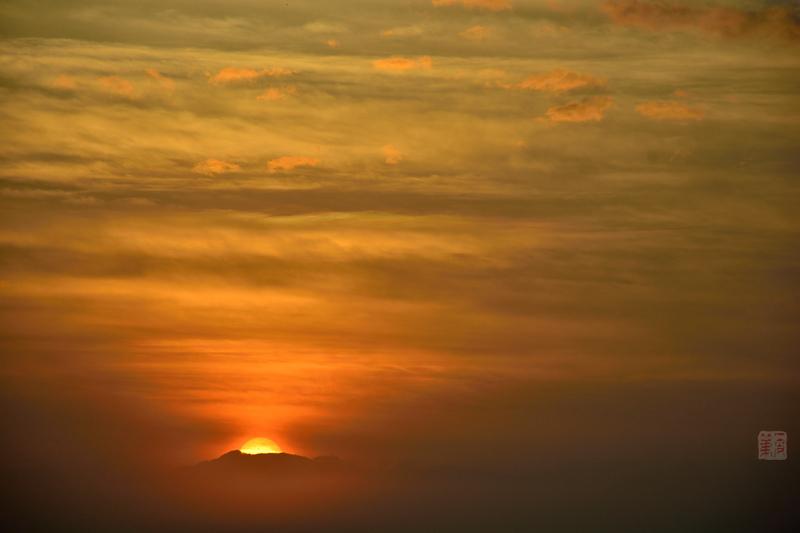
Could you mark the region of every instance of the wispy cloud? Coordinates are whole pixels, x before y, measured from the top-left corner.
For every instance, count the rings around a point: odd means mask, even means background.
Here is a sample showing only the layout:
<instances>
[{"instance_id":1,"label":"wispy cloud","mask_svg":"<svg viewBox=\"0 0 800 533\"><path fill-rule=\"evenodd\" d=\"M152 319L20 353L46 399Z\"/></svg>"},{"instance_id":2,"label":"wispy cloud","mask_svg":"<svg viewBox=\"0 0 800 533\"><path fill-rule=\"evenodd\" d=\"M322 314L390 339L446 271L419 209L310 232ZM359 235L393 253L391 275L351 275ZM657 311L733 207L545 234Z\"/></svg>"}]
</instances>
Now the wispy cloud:
<instances>
[{"instance_id":1,"label":"wispy cloud","mask_svg":"<svg viewBox=\"0 0 800 533\"><path fill-rule=\"evenodd\" d=\"M673 100L657 100L642 102L636 106L636 111L641 115L654 120L693 121L701 120L705 117L705 113L703 109L696 107L692 107L682 102Z\"/></svg>"},{"instance_id":2,"label":"wispy cloud","mask_svg":"<svg viewBox=\"0 0 800 533\"><path fill-rule=\"evenodd\" d=\"M437 7L446 6L460 5L467 8L481 9L491 11L500 11L509 10L512 8L512 4L511 0L432 0L432 5Z\"/></svg>"},{"instance_id":3,"label":"wispy cloud","mask_svg":"<svg viewBox=\"0 0 800 533\"><path fill-rule=\"evenodd\" d=\"M556 69L549 72L541 74L533 75L529 77L517 84L507 86L507 87L544 92L558 93L565 92L581 88L603 87L607 83L605 79L588 74L579 73L563 69Z\"/></svg>"},{"instance_id":4,"label":"wispy cloud","mask_svg":"<svg viewBox=\"0 0 800 533\"><path fill-rule=\"evenodd\" d=\"M147 76L155 81L164 89L168 91L173 91L175 88L175 82L170 78L162 74L154 68L149 68L145 70Z\"/></svg>"},{"instance_id":5,"label":"wispy cloud","mask_svg":"<svg viewBox=\"0 0 800 533\"><path fill-rule=\"evenodd\" d=\"M133 83L126 79L121 77L112 75L98 78L97 82L100 88L104 91L112 94L130 99L136 98L137 94Z\"/></svg>"},{"instance_id":6,"label":"wispy cloud","mask_svg":"<svg viewBox=\"0 0 800 533\"><path fill-rule=\"evenodd\" d=\"M55 78L52 82L52 86L58 89L63 90L75 90L77 87L77 82L74 77L65 74L61 74Z\"/></svg>"},{"instance_id":7,"label":"wispy cloud","mask_svg":"<svg viewBox=\"0 0 800 533\"><path fill-rule=\"evenodd\" d=\"M755 10L748 10L734 7L720 6L696 6L667 2L656 2L641 0L608 0L602 5L602 9L617 25L635 27L651 31L668 31L686 29L691 29L714 35L733 38L761 35L796 41L800 39L800 22L794 12L788 6L773 6Z\"/></svg>"},{"instance_id":8,"label":"wispy cloud","mask_svg":"<svg viewBox=\"0 0 800 533\"><path fill-rule=\"evenodd\" d=\"M303 167L315 167L319 165L320 161L319 159L313 157L301 156L283 156L270 160L267 165L267 170L271 173L282 171L289 171Z\"/></svg>"},{"instance_id":9,"label":"wispy cloud","mask_svg":"<svg viewBox=\"0 0 800 533\"><path fill-rule=\"evenodd\" d=\"M475 25L459 33L459 36L466 40L475 41L483 41L487 39L491 33L490 29L484 26L480 25Z\"/></svg>"},{"instance_id":10,"label":"wispy cloud","mask_svg":"<svg viewBox=\"0 0 800 533\"><path fill-rule=\"evenodd\" d=\"M401 72L415 70L426 70L432 68L432 59L428 56L422 56L417 58L395 57L381 59L373 61L373 67L379 70L397 72Z\"/></svg>"},{"instance_id":11,"label":"wispy cloud","mask_svg":"<svg viewBox=\"0 0 800 533\"><path fill-rule=\"evenodd\" d=\"M213 76L209 78L209 82L215 84L224 84L242 82L251 82L266 77L281 77L290 76L297 73L290 69L279 67L275 67L259 70L247 68L225 67L218 72Z\"/></svg>"},{"instance_id":12,"label":"wispy cloud","mask_svg":"<svg viewBox=\"0 0 800 533\"><path fill-rule=\"evenodd\" d=\"M396 165L400 163L404 158L404 154L395 146L391 144L388 144L382 147L382 152L384 156L385 163L389 165Z\"/></svg>"},{"instance_id":13,"label":"wispy cloud","mask_svg":"<svg viewBox=\"0 0 800 533\"><path fill-rule=\"evenodd\" d=\"M347 27L339 23L321 20L306 23L303 27L308 32L319 34L343 33L347 32Z\"/></svg>"},{"instance_id":14,"label":"wispy cloud","mask_svg":"<svg viewBox=\"0 0 800 533\"><path fill-rule=\"evenodd\" d=\"M403 27L399 27L387 29L381 32L381 36L387 38L416 36L422 34L423 30L418 26L407 26Z\"/></svg>"},{"instance_id":15,"label":"wispy cloud","mask_svg":"<svg viewBox=\"0 0 800 533\"><path fill-rule=\"evenodd\" d=\"M256 97L257 100L270 101L276 101L285 99L296 94L297 92L297 87L293 85L281 87L270 87Z\"/></svg>"},{"instance_id":16,"label":"wispy cloud","mask_svg":"<svg viewBox=\"0 0 800 533\"><path fill-rule=\"evenodd\" d=\"M241 171L241 166L235 163L217 159L208 159L198 163L193 167L193 171L197 173L208 175L224 174L227 173Z\"/></svg>"},{"instance_id":17,"label":"wispy cloud","mask_svg":"<svg viewBox=\"0 0 800 533\"><path fill-rule=\"evenodd\" d=\"M590 96L580 100L557 106L551 107L546 111L545 116L552 122L558 123L567 122L579 123L580 122L598 122L603 120L606 112L613 104L613 99L609 96Z\"/></svg>"}]
</instances>

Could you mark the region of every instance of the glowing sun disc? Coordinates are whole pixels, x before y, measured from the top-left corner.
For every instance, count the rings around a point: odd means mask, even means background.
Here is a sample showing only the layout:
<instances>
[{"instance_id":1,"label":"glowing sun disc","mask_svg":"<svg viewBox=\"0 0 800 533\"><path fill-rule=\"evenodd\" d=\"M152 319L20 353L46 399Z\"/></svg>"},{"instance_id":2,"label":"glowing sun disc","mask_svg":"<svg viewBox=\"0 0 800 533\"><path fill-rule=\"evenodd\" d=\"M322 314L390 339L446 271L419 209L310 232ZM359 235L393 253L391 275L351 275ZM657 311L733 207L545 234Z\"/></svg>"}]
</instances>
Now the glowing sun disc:
<instances>
[{"instance_id":1,"label":"glowing sun disc","mask_svg":"<svg viewBox=\"0 0 800 533\"><path fill-rule=\"evenodd\" d=\"M255 455L256 454L282 453L282 451L278 445L272 440L265 438L253 438L242 445L239 451L245 454Z\"/></svg>"}]
</instances>

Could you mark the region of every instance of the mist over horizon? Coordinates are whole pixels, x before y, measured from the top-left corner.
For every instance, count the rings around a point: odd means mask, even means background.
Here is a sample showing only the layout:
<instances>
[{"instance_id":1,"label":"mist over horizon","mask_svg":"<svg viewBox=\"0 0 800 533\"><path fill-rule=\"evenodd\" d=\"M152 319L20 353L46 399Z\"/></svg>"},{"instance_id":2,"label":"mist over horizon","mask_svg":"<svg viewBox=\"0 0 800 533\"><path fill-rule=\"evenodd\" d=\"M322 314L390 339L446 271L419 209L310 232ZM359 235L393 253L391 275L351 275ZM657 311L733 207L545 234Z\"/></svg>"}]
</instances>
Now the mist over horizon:
<instances>
[{"instance_id":1,"label":"mist over horizon","mask_svg":"<svg viewBox=\"0 0 800 533\"><path fill-rule=\"evenodd\" d=\"M4 482L2 520L18 531L316 531L771 532L797 529L800 477L793 444L800 433L800 185L800 5L794 0L393 0L189 1L5 0L0 6L0 471ZM759 461L759 431L786 431L788 459ZM269 457L228 454L256 437L288 455Z\"/></svg>"}]
</instances>

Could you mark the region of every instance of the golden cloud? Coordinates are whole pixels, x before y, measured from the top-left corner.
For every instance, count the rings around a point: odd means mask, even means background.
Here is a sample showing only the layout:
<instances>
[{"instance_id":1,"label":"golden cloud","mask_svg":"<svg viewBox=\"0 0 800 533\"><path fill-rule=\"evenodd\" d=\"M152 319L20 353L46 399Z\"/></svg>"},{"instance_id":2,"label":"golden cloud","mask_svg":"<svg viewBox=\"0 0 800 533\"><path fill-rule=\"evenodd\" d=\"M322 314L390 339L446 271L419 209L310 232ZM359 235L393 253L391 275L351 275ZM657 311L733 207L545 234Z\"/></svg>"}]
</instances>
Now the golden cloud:
<instances>
[{"instance_id":1,"label":"golden cloud","mask_svg":"<svg viewBox=\"0 0 800 533\"><path fill-rule=\"evenodd\" d=\"M581 122L601 121L604 117L606 112L613 104L613 98L609 96L590 96L577 101L558 106L551 107L546 111L545 116L552 122L560 123L565 122L572 122L576 123Z\"/></svg>"},{"instance_id":2,"label":"golden cloud","mask_svg":"<svg viewBox=\"0 0 800 533\"><path fill-rule=\"evenodd\" d=\"M238 164L216 159L207 159L207 160L197 163L192 170L197 173L208 175L213 175L239 171L241 168Z\"/></svg>"},{"instance_id":3,"label":"golden cloud","mask_svg":"<svg viewBox=\"0 0 800 533\"><path fill-rule=\"evenodd\" d=\"M296 94L297 90L296 86L290 85L292 86L278 87L270 87L256 97L257 100L270 101L275 101L282 100Z\"/></svg>"},{"instance_id":4,"label":"golden cloud","mask_svg":"<svg viewBox=\"0 0 800 533\"><path fill-rule=\"evenodd\" d=\"M692 29L714 35L732 38L760 35L776 37L791 40L800 40L800 24L789 7L775 6L753 11L731 7L711 6L696 7L683 4L657 3L640 0L607 0L601 8L615 24L654 31L665 31L685 29Z\"/></svg>"},{"instance_id":5,"label":"golden cloud","mask_svg":"<svg viewBox=\"0 0 800 533\"><path fill-rule=\"evenodd\" d=\"M162 88L168 91L174 90L175 86L175 82L168 77L163 75L157 70L153 68L149 68L144 72L152 79L160 84Z\"/></svg>"},{"instance_id":6,"label":"golden cloud","mask_svg":"<svg viewBox=\"0 0 800 533\"><path fill-rule=\"evenodd\" d=\"M391 165L396 165L404 159L404 155L396 146L389 144L382 147L382 152L384 156L386 164Z\"/></svg>"},{"instance_id":7,"label":"golden cloud","mask_svg":"<svg viewBox=\"0 0 800 533\"><path fill-rule=\"evenodd\" d=\"M564 69L555 69L555 70L542 74L530 76L518 84L511 86L516 88L535 91L557 93L565 92L584 87L601 87L606 85L605 79L586 74L582 74Z\"/></svg>"},{"instance_id":8,"label":"golden cloud","mask_svg":"<svg viewBox=\"0 0 800 533\"><path fill-rule=\"evenodd\" d=\"M267 169L271 174L279 171L290 171L300 167L315 167L319 165L320 161L316 158L304 156L284 156L270 160L267 165Z\"/></svg>"},{"instance_id":9,"label":"golden cloud","mask_svg":"<svg viewBox=\"0 0 800 533\"><path fill-rule=\"evenodd\" d=\"M132 99L136 97L136 91L134 85L127 79L117 76L105 76L97 79L98 85L105 91L120 96Z\"/></svg>"},{"instance_id":10,"label":"golden cloud","mask_svg":"<svg viewBox=\"0 0 800 533\"><path fill-rule=\"evenodd\" d=\"M469 28L459 33L459 36L465 39L473 41L481 41L486 40L491 32L489 28L480 25L476 25Z\"/></svg>"},{"instance_id":11,"label":"golden cloud","mask_svg":"<svg viewBox=\"0 0 800 533\"><path fill-rule=\"evenodd\" d=\"M399 72L414 70L423 70L432 68L432 59L428 56L423 56L416 58L394 57L372 61L374 68L381 70Z\"/></svg>"},{"instance_id":12,"label":"golden cloud","mask_svg":"<svg viewBox=\"0 0 800 533\"><path fill-rule=\"evenodd\" d=\"M268 69L257 70L247 68L225 67L209 79L209 83L222 84L244 82L251 82L264 77L280 77L289 76L295 74L293 70L280 67L275 67Z\"/></svg>"},{"instance_id":13,"label":"golden cloud","mask_svg":"<svg viewBox=\"0 0 800 533\"><path fill-rule=\"evenodd\" d=\"M487 10L490 11L499 11L510 10L512 6L511 0L432 0L432 5L438 7L443 6L462 5L463 7Z\"/></svg>"},{"instance_id":14,"label":"golden cloud","mask_svg":"<svg viewBox=\"0 0 800 533\"><path fill-rule=\"evenodd\" d=\"M671 120L682 121L693 120L695 121L704 119L705 113L702 109L691 107L681 102L672 100L645 101L636 106L636 111L643 116L656 120Z\"/></svg>"},{"instance_id":15,"label":"golden cloud","mask_svg":"<svg viewBox=\"0 0 800 533\"><path fill-rule=\"evenodd\" d=\"M329 39L323 42L330 48L336 48L340 47L340 42L336 39Z\"/></svg>"}]
</instances>

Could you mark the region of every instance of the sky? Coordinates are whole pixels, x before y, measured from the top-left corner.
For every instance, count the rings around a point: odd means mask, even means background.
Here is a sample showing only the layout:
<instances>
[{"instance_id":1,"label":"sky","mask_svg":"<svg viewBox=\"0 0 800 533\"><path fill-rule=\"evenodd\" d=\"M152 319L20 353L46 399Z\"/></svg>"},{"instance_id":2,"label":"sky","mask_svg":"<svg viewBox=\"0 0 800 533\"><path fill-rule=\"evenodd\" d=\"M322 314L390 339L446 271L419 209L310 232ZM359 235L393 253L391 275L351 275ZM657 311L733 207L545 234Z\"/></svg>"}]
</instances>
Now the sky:
<instances>
[{"instance_id":1,"label":"sky","mask_svg":"<svg viewBox=\"0 0 800 533\"><path fill-rule=\"evenodd\" d=\"M567 0L107 1L4 0L0 6L0 343L7 447L37 462L55 451L92 449L129 464L185 465L220 455L254 437L268 437L293 454L338 456L378 464L465 464L504 454L515 468L530 458L588 439L598 460L630 433L660 449L690 450L696 436L749 455L763 424L797 427L800 268L797 170L800 166L800 6L794 1Z\"/></svg>"}]
</instances>

